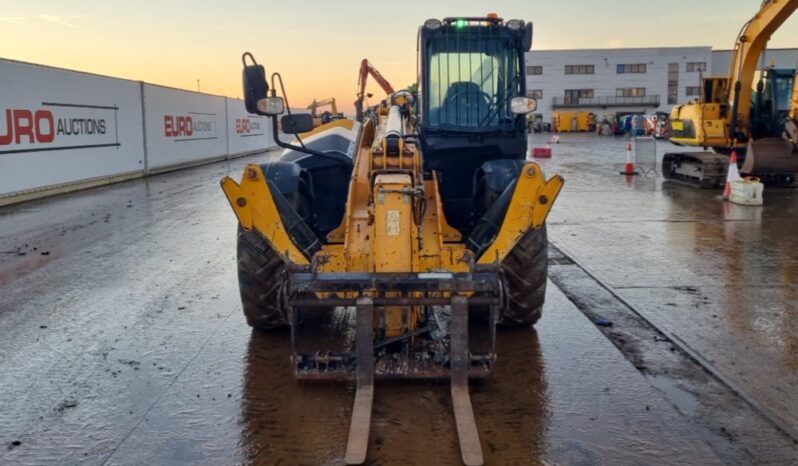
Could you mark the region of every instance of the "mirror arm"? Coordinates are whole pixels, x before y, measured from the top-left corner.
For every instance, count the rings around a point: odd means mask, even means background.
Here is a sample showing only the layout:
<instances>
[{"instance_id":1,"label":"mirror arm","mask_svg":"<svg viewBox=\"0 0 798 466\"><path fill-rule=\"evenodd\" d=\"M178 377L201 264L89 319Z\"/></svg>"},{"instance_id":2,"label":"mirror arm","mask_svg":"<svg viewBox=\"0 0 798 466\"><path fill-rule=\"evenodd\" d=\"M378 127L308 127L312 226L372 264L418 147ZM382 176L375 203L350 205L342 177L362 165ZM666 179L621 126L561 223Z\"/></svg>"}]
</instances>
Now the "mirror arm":
<instances>
[{"instance_id":1,"label":"mirror arm","mask_svg":"<svg viewBox=\"0 0 798 466\"><path fill-rule=\"evenodd\" d=\"M326 153L305 147L296 146L285 142L280 139L277 121L277 116L271 116L272 122L273 138L277 145L280 147L312 155L315 155L338 161L344 161L349 167L353 167L353 160L350 158L342 155Z\"/></svg>"}]
</instances>

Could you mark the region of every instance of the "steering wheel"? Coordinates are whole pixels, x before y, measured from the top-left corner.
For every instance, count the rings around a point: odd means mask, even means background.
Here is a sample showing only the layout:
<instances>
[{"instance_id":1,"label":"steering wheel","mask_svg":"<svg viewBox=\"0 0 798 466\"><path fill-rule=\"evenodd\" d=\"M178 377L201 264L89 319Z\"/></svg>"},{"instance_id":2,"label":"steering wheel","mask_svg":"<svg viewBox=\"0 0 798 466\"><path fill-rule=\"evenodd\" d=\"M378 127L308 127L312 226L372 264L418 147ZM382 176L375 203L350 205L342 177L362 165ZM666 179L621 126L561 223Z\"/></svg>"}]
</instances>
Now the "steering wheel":
<instances>
[{"instance_id":1,"label":"steering wheel","mask_svg":"<svg viewBox=\"0 0 798 466\"><path fill-rule=\"evenodd\" d=\"M452 105L459 97L464 96L466 97L465 101L466 101L465 107L468 108L472 106L477 105L471 100L470 96L476 94L473 92L462 91L454 93L452 96L447 96L447 105ZM490 96L486 93L482 91L479 91L479 96L483 99L485 103L487 108L490 106L491 100Z\"/></svg>"}]
</instances>

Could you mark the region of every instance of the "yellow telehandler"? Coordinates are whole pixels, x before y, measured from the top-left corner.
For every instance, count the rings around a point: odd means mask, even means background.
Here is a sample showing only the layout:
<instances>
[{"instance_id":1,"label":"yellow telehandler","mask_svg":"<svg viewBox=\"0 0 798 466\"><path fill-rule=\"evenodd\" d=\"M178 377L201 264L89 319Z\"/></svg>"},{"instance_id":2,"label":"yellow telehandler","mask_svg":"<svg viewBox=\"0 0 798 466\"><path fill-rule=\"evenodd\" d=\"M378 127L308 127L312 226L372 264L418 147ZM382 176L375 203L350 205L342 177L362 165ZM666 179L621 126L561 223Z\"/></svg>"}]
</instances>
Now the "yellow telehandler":
<instances>
[{"instance_id":1,"label":"yellow telehandler","mask_svg":"<svg viewBox=\"0 0 798 466\"><path fill-rule=\"evenodd\" d=\"M338 120L314 129L310 114L285 114L285 91L276 95L277 73L273 74L269 85L264 67L244 53L244 93L248 112L271 117L274 129L279 115L283 132L295 135L295 142L275 141L286 150L276 161L248 164L239 182L227 177L220 183L238 219L238 272L243 310L250 325L261 330L290 325L294 371L297 379L355 379L357 387L345 459L348 464L361 464L366 460L375 378L449 378L462 459L468 465L482 464L483 457L468 389L468 379L488 376L495 361L496 325L529 326L541 317L547 278L547 241L545 220L564 183L558 174L547 180L539 166L526 160L526 114L535 110L536 102L526 97L523 54L532 46L532 23L489 16L429 19L419 28L419 79L417 89L393 92L381 103L363 111L363 121ZM354 341L344 348L319 348L323 341L303 341L303 324L310 313L353 313Z\"/></svg>"}]
</instances>

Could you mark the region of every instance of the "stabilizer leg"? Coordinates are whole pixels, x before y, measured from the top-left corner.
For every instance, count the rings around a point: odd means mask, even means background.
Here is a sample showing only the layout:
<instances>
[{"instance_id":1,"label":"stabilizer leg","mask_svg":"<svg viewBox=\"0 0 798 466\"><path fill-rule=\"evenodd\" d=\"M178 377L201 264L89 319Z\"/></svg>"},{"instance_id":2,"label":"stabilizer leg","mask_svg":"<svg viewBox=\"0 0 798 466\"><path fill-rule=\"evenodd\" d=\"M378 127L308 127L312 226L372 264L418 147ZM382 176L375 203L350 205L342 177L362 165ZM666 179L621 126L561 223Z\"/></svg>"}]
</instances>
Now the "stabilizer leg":
<instances>
[{"instance_id":1,"label":"stabilizer leg","mask_svg":"<svg viewBox=\"0 0 798 466\"><path fill-rule=\"evenodd\" d=\"M361 298L357 300L356 313L356 392L345 458L346 465L362 465L366 460L374 394L374 355L373 322L374 306L371 298Z\"/></svg>"},{"instance_id":2,"label":"stabilizer leg","mask_svg":"<svg viewBox=\"0 0 798 466\"><path fill-rule=\"evenodd\" d=\"M450 334L451 370L451 390L456 424L463 463L467 466L483 466L484 460L469 393L468 376L470 361L468 341L468 303L465 297L457 296L452 298Z\"/></svg>"}]
</instances>

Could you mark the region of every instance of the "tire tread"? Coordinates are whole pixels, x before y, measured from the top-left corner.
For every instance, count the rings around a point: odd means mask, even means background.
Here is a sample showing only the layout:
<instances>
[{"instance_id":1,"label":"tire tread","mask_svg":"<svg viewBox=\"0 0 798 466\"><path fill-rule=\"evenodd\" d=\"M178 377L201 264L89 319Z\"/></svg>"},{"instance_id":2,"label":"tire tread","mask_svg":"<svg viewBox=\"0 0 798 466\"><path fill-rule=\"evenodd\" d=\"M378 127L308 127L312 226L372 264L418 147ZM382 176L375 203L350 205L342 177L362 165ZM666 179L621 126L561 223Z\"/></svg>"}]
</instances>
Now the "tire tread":
<instances>
[{"instance_id":1,"label":"tire tread","mask_svg":"<svg viewBox=\"0 0 798 466\"><path fill-rule=\"evenodd\" d=\"M284 262L255 230L247 231L239 226L237 242L237 259L239 290L244 314L249 325L254 328L261 330L271 330L286 327L288 323L287 313L281 295L281 290L285 277L286 268Z\"/></svg>"},{"instance_id":2,"label":"tire tread","mask_svg":"<svg viewBox=\"0 0 798 466\"><path fill-rule=\"evenodd\" d=\"M534 325L541 317L544 302L548 272L548 245L546 225L527 231L501 264L505 295L505 301L499 321L500 326L517 327Z\"/></svg>"}]
</instances>

